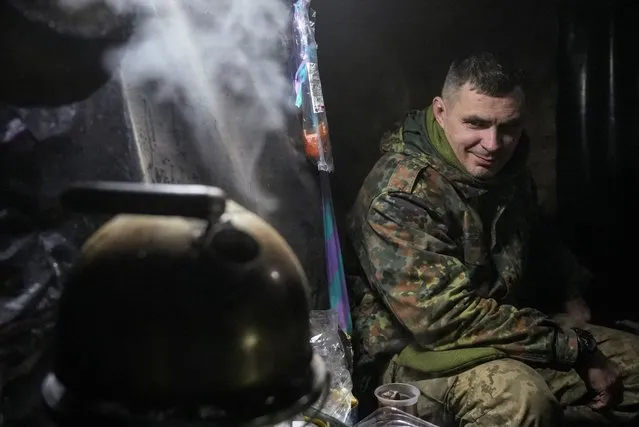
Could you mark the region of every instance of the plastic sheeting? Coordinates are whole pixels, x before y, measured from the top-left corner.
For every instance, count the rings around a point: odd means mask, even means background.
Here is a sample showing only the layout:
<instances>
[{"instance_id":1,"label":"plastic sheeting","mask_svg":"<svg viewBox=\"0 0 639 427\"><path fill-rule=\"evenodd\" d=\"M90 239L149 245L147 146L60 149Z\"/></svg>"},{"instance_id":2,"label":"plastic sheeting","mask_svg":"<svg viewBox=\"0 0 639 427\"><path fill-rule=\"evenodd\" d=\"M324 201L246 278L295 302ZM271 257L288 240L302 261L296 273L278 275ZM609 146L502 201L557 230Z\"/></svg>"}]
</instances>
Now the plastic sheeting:
<instances>
[{"instance_id":1,"label":"plastic sheeting","mask_svg":"<svg viewBox=\"0 0 639 427\"><path fill-rule=\"evenodd\" d=\"M340 334L338 322L338 313L333 310L314 310L310 312L311 342L314 351L322 357L330 374L331 382L329 395L321 408L317 408L323 413L347 425L351 425L351 407L353 402L351 368L350 363L352 359L351 348L345 345L349 339L344 340Z\"/></svg>"},{"instance_id":2,"label":"plastic sheeting","mask_svg":"<svg viewBox=\"0 0 639 427\"><path fill-rule=\"evenodd\" d=\"M47 347L49 334L54 325L56 303L60 295L64 276L73 260L77 250L73 242L74 229L67 226L53 205L42 198L40 189L42 183L37 160L37 139L31 131L19 111L0 106L0 387L4 387L14 379L29 374Z\"/></svg>"}]
</instances>

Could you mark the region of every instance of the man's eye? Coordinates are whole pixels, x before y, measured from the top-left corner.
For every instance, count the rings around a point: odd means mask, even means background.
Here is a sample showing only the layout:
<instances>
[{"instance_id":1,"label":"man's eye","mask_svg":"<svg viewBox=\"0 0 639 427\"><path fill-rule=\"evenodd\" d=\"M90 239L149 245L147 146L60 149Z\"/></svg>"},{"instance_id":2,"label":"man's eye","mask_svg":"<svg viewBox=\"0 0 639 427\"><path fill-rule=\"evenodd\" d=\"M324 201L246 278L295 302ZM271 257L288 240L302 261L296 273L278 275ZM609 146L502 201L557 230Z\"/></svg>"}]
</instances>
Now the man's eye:
<instances>
[{"instance_id":1,"label":"man's eye","mask_svg":"<svg viewBox=\"0 0 639 427\"><path fill-rule=\"evenodd\" d=\"M482 129L487 127L487 124L483 122L475 121L471 121L467 123L470 128L477 129Z\"/></svg>"}]
</instances>

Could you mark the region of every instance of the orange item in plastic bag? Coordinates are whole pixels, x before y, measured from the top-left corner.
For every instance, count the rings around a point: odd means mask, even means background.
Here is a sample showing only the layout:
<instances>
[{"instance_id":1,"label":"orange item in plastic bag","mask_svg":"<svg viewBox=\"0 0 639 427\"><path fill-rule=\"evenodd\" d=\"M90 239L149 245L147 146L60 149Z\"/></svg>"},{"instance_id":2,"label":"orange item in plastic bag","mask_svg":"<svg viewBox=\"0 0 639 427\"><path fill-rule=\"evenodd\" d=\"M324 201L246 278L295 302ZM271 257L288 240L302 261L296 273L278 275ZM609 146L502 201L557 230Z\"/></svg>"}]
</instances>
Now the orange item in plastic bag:
<instances>
[{"instance_id":1,"label":"orange item in plastic bag","mask_svg":"<svg viewBox=\"0 0 639 427\"><path fill-rule=\"evenodd\" d=\"M304 131L305 147L305 155L317 161L320 157L320 153L321 145L324 141L328 141L328 125L324 122L319 124L318 128L319 132L308 133L307 131Z\"/></svg>"}]
</instances>

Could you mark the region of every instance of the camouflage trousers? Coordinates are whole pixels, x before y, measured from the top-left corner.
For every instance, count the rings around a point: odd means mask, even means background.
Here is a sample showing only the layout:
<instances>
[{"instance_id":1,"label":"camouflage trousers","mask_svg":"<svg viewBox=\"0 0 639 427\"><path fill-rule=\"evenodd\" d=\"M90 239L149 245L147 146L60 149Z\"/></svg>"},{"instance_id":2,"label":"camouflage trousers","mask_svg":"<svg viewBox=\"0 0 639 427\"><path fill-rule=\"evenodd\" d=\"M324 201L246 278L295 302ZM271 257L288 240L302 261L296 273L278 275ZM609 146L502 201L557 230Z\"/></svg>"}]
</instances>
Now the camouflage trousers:
<instances>
[{"instance_id":1,"label":"camouflage trousers","mask_svg":"<svg viewBox=\"0 0 639 427\"><path fill-rule=\"evenodd\" d=\"M423 392L417 405L417 412L421 418L441 426L459 425L468 427L491 426L552 426L575 425L583 426L598 425L639 425L639 336L603 327L588 325L587 329L596 337L601 352L619 365L624 386L623 402L615 408L606 412L596 412L586 407L589 397L587 387L575 371L564 372L548 369L535 369L521 362L511 359L502 359L488 362L451 377L425 379L419 372L399 366L392 361L384 375L383 382L407 382L416 386Z\"/></svg>"}]
</instances>

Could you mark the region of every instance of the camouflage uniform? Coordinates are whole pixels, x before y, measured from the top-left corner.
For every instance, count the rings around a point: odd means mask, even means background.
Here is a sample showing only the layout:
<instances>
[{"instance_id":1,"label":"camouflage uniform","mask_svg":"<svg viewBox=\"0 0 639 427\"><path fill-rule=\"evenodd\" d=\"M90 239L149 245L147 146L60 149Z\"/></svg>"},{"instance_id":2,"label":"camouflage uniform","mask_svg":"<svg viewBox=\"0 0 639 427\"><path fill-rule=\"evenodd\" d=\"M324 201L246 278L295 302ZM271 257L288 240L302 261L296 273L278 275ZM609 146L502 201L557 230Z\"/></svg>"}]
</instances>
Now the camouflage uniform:
<instances>
[{"instance_id":1,"label":"camouflage uniform","mask_svg":"<svg viewBox=\"0 0 639 427\"><path fill-rule=\"evenodd\" d=\"M508 165L491 181L478 182L450 162L429 142L424 111L410 113L400 129L387 135L382 142L383 155L364 182L349 219L349 233L369 286L353 290L355 332L364 361L394 356L383 380L413 382L424 392L418 408L422 417L441 422L442 412L467 426L521 425L561 425L562 407L577 405L586 397L585 385L571 368L578 354L576 334L545 315L557 307L553 305L579 295L579 286L591 277L568 252L544 230L531 175L525 166L529 144L525 135ZM639 339L632 334L591 326L603 352L620 365L625 380L626 398L614 415L628 420L639 407ZM402 362L403 355L411 348L411 360L429 360L423 370Z\"/></svg>"}]
</instances>

